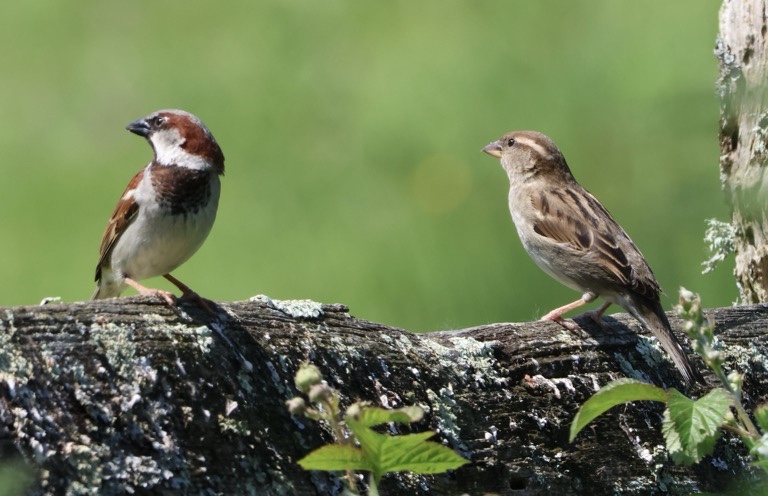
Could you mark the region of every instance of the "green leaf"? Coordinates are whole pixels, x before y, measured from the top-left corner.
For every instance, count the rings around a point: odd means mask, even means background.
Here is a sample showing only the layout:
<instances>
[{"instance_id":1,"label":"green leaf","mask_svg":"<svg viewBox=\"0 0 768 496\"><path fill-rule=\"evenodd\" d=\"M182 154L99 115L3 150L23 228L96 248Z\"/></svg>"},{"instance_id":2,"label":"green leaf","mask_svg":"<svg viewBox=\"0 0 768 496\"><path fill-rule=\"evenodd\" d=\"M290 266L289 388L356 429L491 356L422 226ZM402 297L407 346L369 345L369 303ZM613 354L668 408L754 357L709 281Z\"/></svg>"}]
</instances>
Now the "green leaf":
<instances>
[{"instance_id":1,"label":"green leaf","mask_svg":"<svg viewBox=\"0 0 768 496\"><path fill-rule=\"evenodd\" d=\"M754 442L750 450L750 454L754 457L756 461L752 465L759 467L768 472L768 434L763 434L759 439Z\"/></svg>"},{"instance_id":2,"label":"green leaf","mask_svg":"<svg viewBox=\"0 0 768 496\"><path fill-rule=\"evenodd\" d=\"M729 410L732 400L731 395L721 388L716 388L703 397L695 401L688 398L674 389L670 390L667 410L665 410L662 431L670 454L676 463L691 464L699 461L704 456L711 453L721 432L720 428Z\"/></svg>"},{"instance_id":3,"label":"green leaf","mask_svg":"<svg viewBox=\"0 0 768 496\"><path fill-rule=\"evenodd\" d=\"M365 456L362 450L353 446L332 444L323 446L311 452L306 456L297 462L303 469L308 470L336 471L355 470L364 470L371 471L373 468Z\"/></svg>"},{"instance_id":4,"label":"green leaf","mask_svg":"<svg viewBox=\"0 0 768 496\"><path fill-rule=\"evenodd\" d=\"M573 441L580 431L594 419L611 408L620 404L633 401L652 401L667 402L667 392L660 388L634 379L621 379L612 382L603 387L582 405L573 420L570 431L569 443Z\"/></svg>"},{"instance_id":5,"label":"green leaf","mask_svg":"<svg viewBox=\"0 0 768 496\"><path fill-rule=\"evenodd\" d=\"M768 432L768 404L764 404L759 406L755 410L754 415L757 423L760 429L764 434Z\"/></svg>"},{"instance_id":6,"label":"green leaf","mask_svg":"<svg viewBox=\"0 0 768 496\"><path fill-rule=\"evenodd\" d=\"M348 418L347 423L360 444L366 460L372 465L371 470L376 481L380 481L383 475L390 472L405 471L410 471L422 474L440 473L457 468L468 462L452 450L437 443L426 441L435 434L429 431L420 433L393 436L377 433L356 420Z\"/></svg>"},{"instance_id":7,"label":"green leaf","mask_svg":"<svg viewBox=\"0 0 768 496\"><path fill-rule=\"evenodd\" d=\"M414 436L419 436L419 433L409 435L389 436L384 446L381 462L381 467L385 473L403 471L409 471L421 474L433 474L455 469L469 462L449 447L434 442L419 439L417 443L412 443L409 437Z\"/></svg>"},{"instance_id":8,"label":"green leaf","mask_svg":"<svg viewBox=\"0 0 768 496\"><path fill-rule=\"evenodd\" d=\"M762 461L758 461L751 464L751 465L762 469L766 472L768 472L768 460L764 460Z\"/></svg>"},{"instance_id":9,"label":"green leaf","mask_svg":"<svg viewBox=\"0 0 768 496\"><path fill-rule=\"evenodd\" d=\"M378 466L377 460L379 460L381 451L385 441L386 435L378 433L363 425L358 423L355 420L347 418L347 423L360 445L360 447L368 459L373 465Z\"/></svg>"},{"instance_id":10,"label":"green leaf","mask_svg":"<svg viewBox=\"0 0 768 496\"><path fill-rule=\"evenodd\" d=\"M424 413L423 409L417 406L408 406L394 410L385 409L377 407L362 407L354 419L359 424L366 427L371 427L391 422L408 423L416 422L422 419Z\"/></svg>"}]
</instances>

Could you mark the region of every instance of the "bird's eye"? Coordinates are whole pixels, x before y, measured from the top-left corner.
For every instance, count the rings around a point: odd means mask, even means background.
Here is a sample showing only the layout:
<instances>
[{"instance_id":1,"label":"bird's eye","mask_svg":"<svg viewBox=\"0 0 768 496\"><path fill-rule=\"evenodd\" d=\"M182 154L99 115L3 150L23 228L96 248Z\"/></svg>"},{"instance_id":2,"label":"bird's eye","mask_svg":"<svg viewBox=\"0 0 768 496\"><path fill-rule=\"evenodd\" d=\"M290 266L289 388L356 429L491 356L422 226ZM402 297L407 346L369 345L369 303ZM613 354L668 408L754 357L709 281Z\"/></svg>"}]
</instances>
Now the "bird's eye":
<instances>
[{"instance_id":1,"label":"bird's eye","mask_svg":"<svg viewBox=\"0 0 768 496\"><path fill-rule=\"evenodd\" d=\"M515 144L515 139L513 138L509 138L507 141L507 146L510 147L514 146Z\"/></svg>"},{"instance_id":2,"label":"bird's eye","mask_svg":"<svg viewBox=\"0 0 768 496\"><path fill-rule=\"evenodd\" d=\"M156 127L158 127L162 125L166 120L166 118L162 116L157 116L152 119L152 124Z\"/></svg>"}]
</instances>

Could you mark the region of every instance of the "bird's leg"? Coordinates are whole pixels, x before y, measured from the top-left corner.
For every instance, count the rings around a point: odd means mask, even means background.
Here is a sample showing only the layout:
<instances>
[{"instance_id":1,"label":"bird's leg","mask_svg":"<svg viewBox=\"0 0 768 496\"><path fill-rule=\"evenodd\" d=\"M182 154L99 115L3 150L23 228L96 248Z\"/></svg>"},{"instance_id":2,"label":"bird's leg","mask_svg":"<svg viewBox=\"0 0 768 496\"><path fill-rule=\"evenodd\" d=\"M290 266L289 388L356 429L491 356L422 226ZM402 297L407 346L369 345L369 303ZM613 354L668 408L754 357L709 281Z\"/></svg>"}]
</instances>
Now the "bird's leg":
<instances>
[{"instance_id":1,"label":"bird's leg","mask_svg":"<svg viewBox=\"0 0 768 496\"><path fill-rule=\"evenodd\" d=\"M210 306L208 301L200 296L193 290L170 274L165 274L162 276L175 285L178 289L182 291L182 297L196 301L208 313L215 316L216 314Z\"/></svg>"},{"instance_id":2,"label":"bird's leg","mask_svg":"<svg viewBox=\"0 0 768 496\"><path fill-rule=\"evenodd\" d=\"M573 302L553 310L548 313L539 320L544 321L552 321L557 323L567 329L575 332L580 330L580 327L574 321L567 321L561 317L563 314L569 311L579 307L595 298L588 299L583 297Z\"/></svg>"},{"instance_id":3,"label":"bird's leg","mask_svg":"<svg viewBox=\"0 0 768 496\"><path fill-rule=\"evenodd\" d=\"M187 298L193 298L197 295L193 290L170 274L165 274L162 276L175 285L178 289L182 291L182 297Z\"/></svg>"},{"instance_id":4,"label":"bird's leg","mask_svg":"<svg viewBox=\"0 0 768 496\"><path fill-rule=\"evenodd\" d=\"M136 281L126 276L123 281L142 295L147 296L155 296L161 298L171 307L175 306L176 302L175 296L171 293L163 290L147 288Z\"/></svg>"}]
</instances>

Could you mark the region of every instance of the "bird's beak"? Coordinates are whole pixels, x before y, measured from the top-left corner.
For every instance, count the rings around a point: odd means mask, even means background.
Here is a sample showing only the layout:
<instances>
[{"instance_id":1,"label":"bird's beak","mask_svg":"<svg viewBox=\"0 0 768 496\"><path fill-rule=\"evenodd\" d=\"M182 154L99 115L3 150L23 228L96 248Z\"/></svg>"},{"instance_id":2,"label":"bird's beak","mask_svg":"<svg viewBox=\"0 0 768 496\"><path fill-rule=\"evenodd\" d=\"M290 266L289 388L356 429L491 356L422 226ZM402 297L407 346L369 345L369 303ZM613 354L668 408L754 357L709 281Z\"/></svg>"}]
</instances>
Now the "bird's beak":
<instances>
[{"instance_id":1,"label":"bird's beak","mask_svg":"<svg viewBox=\"0 0 768 496\"><path fill-rule=\"evenodd\" d=\"M132 122L126 126L126 129L133 133L146 138L150 132L150 126L148 122L144 119L139 119Z\"/></svg>"},{"instance_id":2,"label":"bird's beak","mask_svg":"<svg viewBox=\"0 0 768 496\"><path fill-rule=\"evenodd\" d=\"M488 154L497 158L501 158L501 152L502 148L501 144L498 140L490 143L483 148L482 151Z\"/></svg>"}]
</instances>

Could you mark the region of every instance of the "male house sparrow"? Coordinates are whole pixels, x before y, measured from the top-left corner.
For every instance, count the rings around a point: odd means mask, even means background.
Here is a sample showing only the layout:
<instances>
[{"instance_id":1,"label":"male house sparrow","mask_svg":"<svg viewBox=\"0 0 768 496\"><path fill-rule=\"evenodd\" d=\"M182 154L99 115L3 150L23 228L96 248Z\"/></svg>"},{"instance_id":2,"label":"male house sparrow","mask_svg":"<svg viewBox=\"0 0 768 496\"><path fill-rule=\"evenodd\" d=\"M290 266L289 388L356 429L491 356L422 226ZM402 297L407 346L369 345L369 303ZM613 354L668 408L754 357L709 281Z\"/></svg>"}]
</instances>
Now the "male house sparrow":
<instances>
[{"instance_id":1,"label":"male house sparrow","mask_svg":"<svg viewBox=\"0 0 768 496\"><path fill-rule=\"evenodd\" d=\"M209 234L215 219L220 193L220 177L224 172L224 155L210 131L196 116L181 110L160 110L129 124L125 129L147 139L154 152L154 159L133 177L117 204L102 238L95 279L98 285L91 299L118 297L129 285L143 295L157 295L173 307L176 298L170 292L143 287L138 280L162 275L180 289L185 297L199 298L193 291L170 274L196 252Z\"/></svg>"},{"instance_id":2,"label":"male house sparrow","mask_svg":"<svg viewBox=\"0 0 768 496\"><path fill-rule=\"evenodd\" d=\"M621 306L655 336L670 356L688 385L703 379L697 369L692 365L672 331L659 299L660 288L647 262L630 238L598 200L576 182L562 154L553 141L542 133L531 131L519 131L509 133L484 147L483 151L499 159L510 180L509 208L520 239L527 252L539 267L562 284L582 293L582 297L574 302L551 311L541 319L555 321L570 329L576 325L563 320L564 313L602 296L607 302L591 315L597 320L612 303Z\"/></svg>"}]
</instances>

